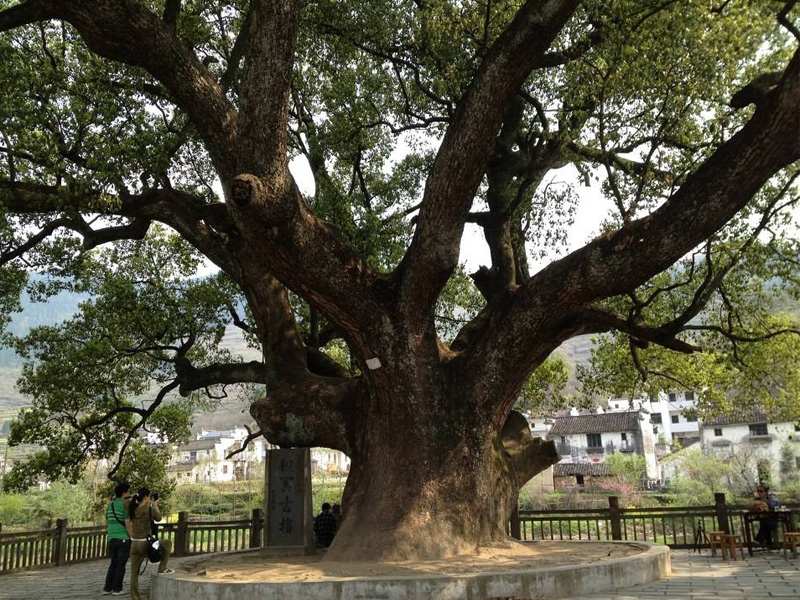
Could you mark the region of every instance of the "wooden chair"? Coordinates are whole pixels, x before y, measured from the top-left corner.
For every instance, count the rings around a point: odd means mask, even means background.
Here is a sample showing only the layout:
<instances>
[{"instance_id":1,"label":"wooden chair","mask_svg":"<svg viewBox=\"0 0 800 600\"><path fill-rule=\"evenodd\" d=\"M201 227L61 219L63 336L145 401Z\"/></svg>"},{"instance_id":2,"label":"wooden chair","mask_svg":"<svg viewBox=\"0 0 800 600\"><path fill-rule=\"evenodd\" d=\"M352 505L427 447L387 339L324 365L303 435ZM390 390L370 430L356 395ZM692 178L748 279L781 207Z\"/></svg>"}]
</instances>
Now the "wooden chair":
<instances>
[{"instance_id":1,"label":"wooden chair","mask_svg":"<svg viewBox=\"0 0 800 600\"><path fill-rule=\"evenodd\" d=\"M726 550L728 550L731 554L733 561L736 561L736 548L739 547L741 554L741 559L744 560L742 535L726 535L723 536L722 553L723 560L726 560Z\"/></svg>"},{"instance_id":2,"label":"wooden chair","mask_svg":"<svg viewBox=\"0 0 800 600\"><path fill-rule=\"evenodd\" d=\"M784 559L788 561L787 554L787 550L791 549L793 558L797 558L798 556L797 548L800 547L800 532L785 532L783 540L782 547Z\"/></svg>"},{"instance_id":3,"label":"wooden chair","mask_svg":"<svg viewBox=\"0 0 800 600\"><path fill-rule=\"evenodd\" d=\"M711 550L712 556L716 556L716 548L719 547L721 551L723 547L724 538L726 534L724 531L712 531L708 533L709 541L709 545Z\"/></svg>"}]
</instances>

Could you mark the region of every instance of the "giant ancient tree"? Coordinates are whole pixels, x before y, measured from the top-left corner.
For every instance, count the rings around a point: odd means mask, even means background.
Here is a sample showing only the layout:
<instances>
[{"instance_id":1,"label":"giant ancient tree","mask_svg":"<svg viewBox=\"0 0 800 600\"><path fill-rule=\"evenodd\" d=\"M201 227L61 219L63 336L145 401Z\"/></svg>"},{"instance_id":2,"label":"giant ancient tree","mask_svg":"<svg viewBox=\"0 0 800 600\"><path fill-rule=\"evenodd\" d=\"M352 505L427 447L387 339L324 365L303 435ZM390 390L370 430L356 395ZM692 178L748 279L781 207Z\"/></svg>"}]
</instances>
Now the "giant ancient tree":
<instances>
[{"instance_id":1,"label":"giant ancient tree","mask_svg":"<svg viewBox=\"0 0 800 600\"><path fill-rule=\"evenodd\" d=\"M65 451L111 453L166 406L166 397L238 382L265 383L267 392L250 410L268 440L286 446L328 446L352 456L343 527L329 553L335 559L444 556L502 539L516 485L553 460L551 445L529 443L513 406L526 379L562 342L580 334L620 331L638 347L655 344L685 354L698 349L686 331L697 326L711 303L726 312L720 291L727 273L758 248L763 264L796 264L797 251L783 234L796 192L793 183L800 154L800 57L793 2L734 0L371 1L213 0L30 0L0 2L3 95L0 99L0 190L3 282L19 288L22 269L46 267L69 275L93 248L120 248L77 278L89 282L102 271L116 278L107 293L137 299L138 317L108 325L123 310L110 300L99 301L71 330L69 344L88 355L137 321L125 344L69 373L74 381L97 368L120 378L141 376L127 361L138 352L161 366L146 372L161 388L144 406L109 391L114 381L90 386L94 408L40 406L22 416L15 430L19 439L43 439ZM552 172L570 164L577 182L598 181L614 209L598 227L598 237L532 274L530 253L560 242L574 202L569 186L554 184ZM186 252L155 223L168 227L219 268L226 283L194 282L136 296L159 253ZM228 319L244 327L260 344L264 362L225 362L197 326ZM458 262L465 224L481 227L492 261L465 281ZM40 333L27 380L33 393L56 401L35 385L37 373L63 358L57 329ZM467 321L446 336L436 318L453 282L480 290L478 310L455 307L448 322ZM314 191L304 194L288 169L290 158L303 157L314 178ZM152 257L115 270L113 261L143 237ZM326 349L336 339L352 358L347 369ZM670 308L651 320L648 306L666 297ZM242 294L249 318L224 298Z\"/></svg>"}]
</instances>

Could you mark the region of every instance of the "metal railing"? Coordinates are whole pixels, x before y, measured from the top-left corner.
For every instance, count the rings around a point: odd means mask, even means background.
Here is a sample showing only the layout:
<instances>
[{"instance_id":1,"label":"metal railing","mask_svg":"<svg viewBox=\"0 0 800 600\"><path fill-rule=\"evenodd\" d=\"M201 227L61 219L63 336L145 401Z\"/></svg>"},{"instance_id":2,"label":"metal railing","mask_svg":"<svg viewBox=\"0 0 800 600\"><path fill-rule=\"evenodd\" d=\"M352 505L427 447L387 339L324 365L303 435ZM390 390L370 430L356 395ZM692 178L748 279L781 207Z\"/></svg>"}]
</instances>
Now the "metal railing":
<instances>
[{"instance_id":1,"label":"metal railing","mask_svg":"<svg viewBox=\"0 0 800 600\"><path fill-rule=\"evenodd\" d=\"M54 528L23 532L3 533L0 523L0 573L73 564L107 558L107 530L105 526L70 527L66 519L59 519ZM174 556L185 556L213 552L233 551L259 547L264 523L262 509L254 509L250 519L230 521L192 521L186 512L180 512L178 522L159 524L159 538L172 541Z\"/></svg>"}]
</instances>

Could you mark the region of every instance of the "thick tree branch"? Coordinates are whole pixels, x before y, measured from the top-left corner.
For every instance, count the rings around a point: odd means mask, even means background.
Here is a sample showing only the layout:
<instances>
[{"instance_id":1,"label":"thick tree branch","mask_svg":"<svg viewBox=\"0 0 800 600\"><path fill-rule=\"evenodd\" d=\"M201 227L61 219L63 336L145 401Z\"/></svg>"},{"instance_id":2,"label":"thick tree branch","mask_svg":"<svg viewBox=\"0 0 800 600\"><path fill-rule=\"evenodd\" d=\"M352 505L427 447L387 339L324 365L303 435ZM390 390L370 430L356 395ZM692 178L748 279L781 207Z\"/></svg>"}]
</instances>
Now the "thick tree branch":
<instances>
[{"instance_id":1,"label":"thick tree branch","mask_svg":"<svg viewBox=\"0 0 800 600\"><path fill-rule=\"evenodd\" d=\"M103 242L101 238L105 235L106 241L123 238L125 233L139 235L145 223L152 220L161 222L173 228L217 265L228 273L236 273L235 265L228 245L229 233L234 229L223 205L208 205L204 200L174 189L151 189L140 194L115 197L97 190L83 192L78 197L67 187L50 186L25 182L10 182L0 181L0 202L13 214L56 214L68 210L81 214L103 214L132 218L136 223L123 230L113 228L90 241L90 246ZM75 226L76 231L83 234L81 227Z\"/></svg>"},{"instance_id":2,"label":"thick tree branch","mask_svg":"<svg viewBox=\"0 0 800 600\"><path fill-rule=\"evenodd\" d=\"M0 11L0 32L6 31L42 20L50 19L55 17L55 9L52 2L45 0L29 0Z\"/></svg>"},{"instance_id":3,"label":"thick tree branch","mask_svg":"<svg viewBox=\"0 0 800 600\"><path fill-rule=\"evenodd\" d=\"M67 219L56 219L49 223L41 230L32 236L24 243L10 250L0 253L0 266L6 264L15 259L20 257L46 239L61 227L72 227L72 222Z\"/></svg>"},{"instance_id":4,"label":"thick tree branch","mask_svg":"<svg viewBox=\"0 0 800 600\"><path fill-rule=\"evenodd\" d=\"M165 24L175 29L181 10L182 4L182 0L166 0L162 18Z\"/></svg>"},{"instance_id":5,"label":"thick tree branch","mask_svg":"<svg viewBox=\"0 0 800 600\"><path fill-rule=\"evenodd\" d=\"M586 333L603 333L613 330L624 332L639 341L640 346L651 342L675 351L689 354L700 351L699 347L674 337L677 332L661 327L653 327L631 321L623 316L612 312L596 308L590 308L582 312L581 317L584 323Z\"/></svg>"},{"instance_id":6,"label":"thick tree branch","mask_svg":"<svg viewBox=\"0 0 800 600\"><path fill-rule=\"evenodd\" d=\"M176 380L180 386L179 393L183 396L188 396L191 392L216 385L222 385L242 383L256 383L265 384L268 380L267 368L263 363L256 361L240 363L214 364L199 368L193 366L187 358L179 358L174 362L177 375Z\"/></svg>"},{"instance_id":7,"label":"thick tree branch","mask_svg":"<svg viewBox=\"0 0 800 600\"><path fill-rule=\"evenodd\" d=\"M296 36L298 3L294 0L251 0L251 9L245 24L249 27L246 34L245 66L240 88L239 132L237 146L237 173L253 174L261 178L264 184L276 186L272 193L283 194L288 184L288 166L286 152L288 124L288 111Z\"/></svg>"},{"instance_id":8,"label":"thick tree branch","mask_svg":"<svg viewBox=\"0 0 800 600\"><path fill-rule=\"evenodd\" d=\"M721 228L752 199L759 189L776 173L800 158L800 57L798 50L791 61L780 84L764 98L747 124L713 153L659 209L611 234L596 239L581 249L550 265L530 279L511 296L490 304L483 335L475 336L476 343L461 360L468 372L483 371L482 379L502 386L518 387L541 357L542 340L552 341L555 346L572 336L585 332L584 323L577 317L596 300L624 293L635 288L670 266ZM516 367L505 363L502 374L490 365L504 361L486 361L485 357L501 352L503 348L514 348Z\"/></svg>"},{"instance_id":9,"label":"thick tree branch","mask_svg":"<svg viewBox=\"0 0 800 600\"><path fill-rule=\"evenodd\" d=\"M178 387L178 382L172 382L161 389L156 397L141 416L140 420L129 432L118 453L117 461L107 475L109 479L112 479L121 466L126 451L128 447L141 428L145 426L147 421L157 408L161 405L168 394Z\"/></svg>"},{"instance_id":10,"label":"thick tree branch","mask_svg":"<svg viewBox=\"0 0 800 600\"><path fill-rule=\"evenodd\" d=\"M356 426L358 412L367 392L365 382L360 378L341 380L309 376L292 384L287 383L268 391L267 397L252 404L250 412L269 441L283 447L312 447L319 446L341 450L351 456L358 444Z\"/></svg>"},{"instance_id":11,"label":"thick tree branch","mask_svg":"<svg viewBox=\"0 0 800 600\"><path fill-rule=\"evenodd\" d=\"M490 50L461 101L443 140L426 184L418 225L411 245L399 269L402 281L400 306L412 331L419 331L428 325L432 308L441 289L456 266L464 222L484 173L507 106L531 71L536 65L578 5L578 0L550 0L543 2L528 0Z\"/></svg>"}]
</instances>

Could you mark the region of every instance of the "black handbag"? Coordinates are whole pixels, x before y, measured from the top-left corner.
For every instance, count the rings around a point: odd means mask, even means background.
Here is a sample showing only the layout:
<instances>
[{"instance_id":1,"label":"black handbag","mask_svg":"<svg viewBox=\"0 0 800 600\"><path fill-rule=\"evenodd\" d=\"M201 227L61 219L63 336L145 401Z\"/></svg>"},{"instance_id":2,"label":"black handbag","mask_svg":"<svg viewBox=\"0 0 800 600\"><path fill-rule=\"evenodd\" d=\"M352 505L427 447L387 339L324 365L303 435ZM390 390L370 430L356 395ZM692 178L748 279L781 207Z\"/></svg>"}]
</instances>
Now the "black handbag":
<instances>
[{"instance_id":1,"label":"black handbag","mask_svg":"<svg viewBox=\"0 0 800 600\"><path fill-rule=\"evenodd\" d=\"M152 506L149 511L150 515L151 535L147 536L147 551L148 561L151 563L159 563L163 558L163 550L158 539L158 526L153 519L152 514Z\"/></svg>"},{"instance_id":2,"label":"black handbag","mask_svg":"<svg viewBox=\"0 0 800 600\"><path fill-rule=\"evenodd\" d=\"M147 536L147 558L150 563L159 563L163 558L163 550L158 539L152 536Z\"/></svg>"}]
</instances>

